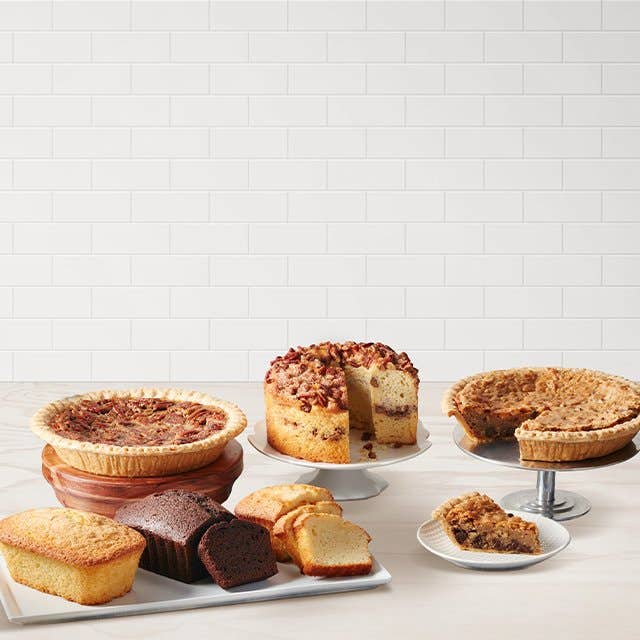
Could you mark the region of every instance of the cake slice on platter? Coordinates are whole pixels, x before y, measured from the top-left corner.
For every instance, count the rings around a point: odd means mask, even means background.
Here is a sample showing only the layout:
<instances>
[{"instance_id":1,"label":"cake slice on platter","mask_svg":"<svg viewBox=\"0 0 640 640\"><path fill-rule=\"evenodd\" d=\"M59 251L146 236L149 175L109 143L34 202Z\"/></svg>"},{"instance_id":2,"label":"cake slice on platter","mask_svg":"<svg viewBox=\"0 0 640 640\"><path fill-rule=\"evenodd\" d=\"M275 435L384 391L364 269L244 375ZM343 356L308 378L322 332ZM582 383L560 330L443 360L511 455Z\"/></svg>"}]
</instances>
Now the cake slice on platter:
<instances>
[{"instance_id":1,"label":"cake slice on platter","mask_svg":"<svg viewBox=\"0 0 640 640\"><path fill-rule=\"evenodd\" d=\"M301 572L306 575L334 577L338 576L365 575L369 574L372 568L372 558L367 547L371 539L367 532L357 525L345 520L339 515L324 513L304 513L295 520L293 530Z\"/></svg>"},{"instance_id":2,"label":"cake slice on platter","mask_svg":"<svg viewBox=\"0 0 640 640\"><path fill-rule=\"evenodd\" d=\"M462 550L495 553L515 553L536 554L541 552L538 528L536 524L504 511L499 505L488 496L474 491L449 500L432 512L433 520L438 520L449 537Z\"/></svg>"},{"instance_id":3,"label":"cake slice on platter","mask_svg":"<svg viewBox=\"0 0 640 640\"><path fill-rule=\"evenodd\" d=\"M300 560L293 530L293 526L297 518L304 513L327 513L342 516L342 508L338 503L331 501L320 501L315 503L300 506L284 515L276 521L272 531L272 536L285 548L287 553L296 564L300 565Z\"/></svg>"}]
</instances>

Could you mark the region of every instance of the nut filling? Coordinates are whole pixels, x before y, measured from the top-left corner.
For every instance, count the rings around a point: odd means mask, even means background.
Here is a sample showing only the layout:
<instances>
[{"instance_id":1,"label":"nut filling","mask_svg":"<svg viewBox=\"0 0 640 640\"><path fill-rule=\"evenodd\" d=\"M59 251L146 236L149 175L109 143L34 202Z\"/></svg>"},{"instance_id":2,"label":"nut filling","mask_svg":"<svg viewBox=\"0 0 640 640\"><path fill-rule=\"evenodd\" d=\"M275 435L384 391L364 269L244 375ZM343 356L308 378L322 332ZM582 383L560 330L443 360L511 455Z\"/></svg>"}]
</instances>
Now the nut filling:
<instances>
[{"instance_id":1,"label":"nut filling","mask_svg":"<svg viewBox=\"0 0 640 640\"><path fill-rule=\"evenodd\" d=\"M477 493L472 493L450 500L433 512L433 517L439 521L451 539L464 550L506 553L524 553L533 554L541 552L538 529L535 524L506 512L488 496Z\"/></svg>"},{"instance_id":2,"label":"nut filling","mask_svg":"<svg viewBox=\"0 0 640 640\"><path fill-rule=\"evenodd\" d=\"M204 439L216 432L225 428L228 417L225 411L218 407L211 407L195 402L166 400L161 398L119 398L115 397L96 400L84 400L65 408L50 419L49 426L58 435L74 440L120 446L131 446L180 445Z\"/></svg>"}]
</instances>

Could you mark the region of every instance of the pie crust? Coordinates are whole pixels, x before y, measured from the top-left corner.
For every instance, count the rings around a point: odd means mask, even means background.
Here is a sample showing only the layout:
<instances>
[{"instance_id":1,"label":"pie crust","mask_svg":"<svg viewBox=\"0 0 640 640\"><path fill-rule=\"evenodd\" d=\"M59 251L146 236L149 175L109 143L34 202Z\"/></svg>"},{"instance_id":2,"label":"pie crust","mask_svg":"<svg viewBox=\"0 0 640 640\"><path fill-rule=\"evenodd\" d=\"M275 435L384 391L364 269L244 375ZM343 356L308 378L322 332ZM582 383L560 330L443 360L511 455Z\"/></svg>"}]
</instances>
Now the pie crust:
<instances>
[{"instance_id":1,"label":"pie crust","mask_svg":"<svg viewBox=\"0 0 640 640\"><path fill-rule=\"evenodd\" d=\"M60 458L68 465L87 472L101 475L127 477L164 476L199 468L211 463L222 453L228 442L244 430L247 423L244 413L234 404L199 392L174 389L141 388L133 390L103 390L70 397L50 403L38 411L31 420L31 428L33 432L52 446ZM85 401L97 401L112 398L157 398L173 402L191 402L223 410L226 414L226 422L223 428L201 439L181 444L137 445L122 446L76 439L62 436L49 426L52 418L64 410Z\"/></svg>"},{"instance_id":2,"label":"pie crust","mask_svg":"<svg viewBox=\"0 0 640 640\"><path fill-rule=\"evenodd\" d=\"M460 404L460 396L468 385L484 380L505 381L508 390L508 380L527 375L580 376L610 388L610 396L600 409L586 395L583 404L573 398L565 404L561 389L556 394L548 393L545 408L531 418L525 417L513 433L519 444L521 459L547 461L575 461L604 456L623 448L640 430L640 385L624 378L586 369L552 368L539 367L502 370L479 374L462 379L449 388L442 400L442 410L448 416L454 416L465 430L469 438L478 444L511 435L482 436L474 426L470 415L465 416ZM565 419L568 426L546 427L543 421L535 419L545 411L561 423ZM616 411L615 393L625 393L626 399L638 397L629 408L621 407ZM491 420L493 408L496 417L508 415L508 407L491 405L488 401L487 420ZM586 415L591 422L588 426L580 427L580 419ZM510 418L516 422L515 414L523 408L514 405ZM537 408L535 402L541 402L539 397L528 406L533 413ZM496 381L496 396L501 395ZM523 405L527 404L525 395Z\"/></svg>"}]
</instances>

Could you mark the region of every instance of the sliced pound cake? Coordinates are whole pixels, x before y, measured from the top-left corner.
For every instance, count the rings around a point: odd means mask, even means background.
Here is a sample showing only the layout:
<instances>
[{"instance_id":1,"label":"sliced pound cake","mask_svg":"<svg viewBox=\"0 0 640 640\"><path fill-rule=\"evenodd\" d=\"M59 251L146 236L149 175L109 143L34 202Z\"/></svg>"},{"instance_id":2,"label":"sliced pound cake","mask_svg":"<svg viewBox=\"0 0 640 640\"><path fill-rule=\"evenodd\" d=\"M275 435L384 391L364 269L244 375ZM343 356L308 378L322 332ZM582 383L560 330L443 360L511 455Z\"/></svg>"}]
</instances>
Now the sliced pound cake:
<instances>
[{"instance_id":1,"label":"sliced pound cake","mask_svg":"<svg viewBox=\"0 0 640 640\"><path fill-rule=\"evenodd\" d=\"M315 503L321 501L333 501L333 495L325 488L302 484L289 484L265 487L250 494L238 502L235 509L235 514L238 518L259 524L267 529L271 534L271 543L279 561L287 561L289 556L283 543L273 535L272 531L278 519L287 513L302 505Z\"/></svg>"},{"instance_id":2,"label":"sliced pound cake","mask_svg":"<svg viewBox=\"0 0 640 640\"><path fill-rule=\"evenodd\" d=\"M293 526L298 517L306 513L327 513L342 516L342 508L338 503L331 501L320 501L313 504L303 505L289 512L278 519L273 528L272 533L272 537L277 540L278 545L284 548L293 561L300 566L300 561L297 550L297 546L293 532Z\"/></svg>"},{"instance_id":3,"label":"sliced pound cake","mask_svg":"<svg viewBox=\"0 0 640 640\"><path fill-rule=\"evenodd\" d=\"M372 566L372 558L368 550L368 545L371 539L368 533L360 527L343 519L338 515L323 513L304 513L297 518L292 527L302 573L313 576L330 576L363 575L370 573Z\"/></svg>"}]
</instances>

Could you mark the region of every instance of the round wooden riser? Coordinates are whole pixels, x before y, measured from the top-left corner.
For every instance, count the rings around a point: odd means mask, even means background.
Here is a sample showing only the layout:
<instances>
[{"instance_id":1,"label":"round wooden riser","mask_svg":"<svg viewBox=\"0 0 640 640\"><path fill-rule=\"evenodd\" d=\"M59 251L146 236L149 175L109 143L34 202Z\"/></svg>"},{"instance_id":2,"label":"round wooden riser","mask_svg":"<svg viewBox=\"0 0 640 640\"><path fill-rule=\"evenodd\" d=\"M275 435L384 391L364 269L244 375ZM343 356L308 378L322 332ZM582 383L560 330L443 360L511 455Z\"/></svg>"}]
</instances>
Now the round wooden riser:
<instances>
[{"instance_id":1,"label":"round wooden riser","mask_svg":"<svg viewBox=\"0 0 640 640\"><path fill-rule=\"evenodd\" d=\"M116 510L125 503L144 497L150 494L175 489L181 489L201 493L211 497L219 502L223 502L229 497L234 483L243 470L243 451L241 445L233 439L227 446L220 457L212 463L202 468L175 475L152 477L127 478L95 475L74 468L64 463L49 444L45 446L42 453L42 474L53 489L57 498L64 506L92 512L111 517L115 514Z\"/></svg>"}]
</instances>

